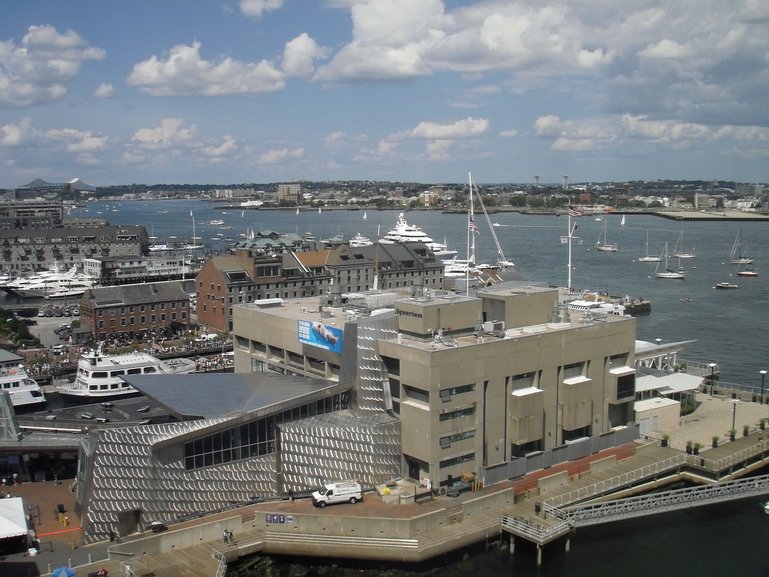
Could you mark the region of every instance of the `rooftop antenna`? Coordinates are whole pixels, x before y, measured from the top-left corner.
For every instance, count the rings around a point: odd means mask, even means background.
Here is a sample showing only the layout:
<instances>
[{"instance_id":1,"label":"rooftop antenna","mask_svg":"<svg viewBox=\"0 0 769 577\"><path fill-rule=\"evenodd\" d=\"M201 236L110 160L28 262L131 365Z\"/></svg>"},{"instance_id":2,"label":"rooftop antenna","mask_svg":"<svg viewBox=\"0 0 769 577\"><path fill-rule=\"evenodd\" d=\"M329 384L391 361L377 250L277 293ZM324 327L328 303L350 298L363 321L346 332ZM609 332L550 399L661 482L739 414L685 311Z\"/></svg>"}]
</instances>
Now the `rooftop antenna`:
<instances>
[{"instance_id":1,"label":"rooftop antenna","mask_svg":"<svg viewBox=\"0 0 769 577\"><path fill-rule=\"evenodd\" d=\"M565 175L563 177L563 188L566 189L568 188L568 177L569 176Z\"/></svg>"},{"instance_id":2,"label":"rooftop antenna","mask_svg":"<svg viewBox=\"0 0 769 577\"><path fill-rule=\"evenodd\" d=\"M539 188L540 183L540 179L539 175L535 175L537 176L534 176L535 183L535 187L538 188Z\"/></svg>"}]
</instances>

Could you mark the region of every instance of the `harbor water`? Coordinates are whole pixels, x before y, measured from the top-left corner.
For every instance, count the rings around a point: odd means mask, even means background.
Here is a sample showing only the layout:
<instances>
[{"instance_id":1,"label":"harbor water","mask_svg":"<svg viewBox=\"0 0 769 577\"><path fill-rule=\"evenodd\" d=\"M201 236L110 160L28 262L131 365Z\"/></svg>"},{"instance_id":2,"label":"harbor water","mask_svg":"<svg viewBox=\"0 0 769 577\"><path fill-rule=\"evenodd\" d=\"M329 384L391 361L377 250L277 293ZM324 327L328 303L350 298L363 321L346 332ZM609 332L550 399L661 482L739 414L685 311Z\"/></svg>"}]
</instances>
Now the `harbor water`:
<instances>
[{"instance_id":1,"label":"harbor water","mask_svg":"<svg viewBox=\"0 0 769 577\"><path fill-rule=\"evenodd\" d=\"M652 302L652 314L637 317L637 333L640 340L670 342L688 340L696 341L681 357L701 364L717 363L724 381L760 387L760 370L769 368L765 331L769 313L769 222L679 222L652 215L627 215L623 227L621 215L605 215L606 223L587 216L571 220L577 224L572 250L572 286L575 290L590 289L620 296L642 297ZM196 236L211 254L226 251L230 239L240 240L251 231L273 230L283 233L311 234L319 240L340 235L347 239L359 233L373 240L392 229L399 213L394 210L265 210L244 210L215 202L195 200L96 202L73 210L70 216L103 217L113 224L143 224L156 242L182 242ZM534 216L508 212L489 215L489 221L500 226L490 226L482 214L475 214L480 234L475 236L477 262L495 263L498 257L491 231L496 233L505 256L529 281L565 287L568 277L568 247L559 240L568 230L567 216ZM422 228L429 235L465 256L467 243L467 215L415 210L405 213L407 221ZM685 280L658 279L654 275L655 263L641 263L636 260L645 254L647 230L650 254L661 255L666 241L671 254L679 237L683 232L683 250L696 253L696 258L679 261L688 272ZM744 254L754 256L758 278L736 277L736 265L728 264L732 245L740 227ZM616 253L595 251L595 245L606 224L607 241L619 245ZM737 282L739 289L721 290L713 288L718 282ZM220 219L225 224L209 224Z\"/></svg>"}]
</instances>

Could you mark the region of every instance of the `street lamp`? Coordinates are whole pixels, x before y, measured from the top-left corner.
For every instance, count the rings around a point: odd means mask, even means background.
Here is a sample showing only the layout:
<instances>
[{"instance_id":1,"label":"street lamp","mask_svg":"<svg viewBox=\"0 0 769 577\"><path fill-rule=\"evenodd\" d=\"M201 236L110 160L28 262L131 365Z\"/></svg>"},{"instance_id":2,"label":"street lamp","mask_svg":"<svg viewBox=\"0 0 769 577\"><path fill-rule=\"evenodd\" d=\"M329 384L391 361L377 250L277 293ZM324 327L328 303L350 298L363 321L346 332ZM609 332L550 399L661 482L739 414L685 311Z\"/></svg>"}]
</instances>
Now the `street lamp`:
<instances>
[{"instance_id":1,"label":"street lamp","mask_svg":"<svg viewBox=\"0 0 769 577\"><path fill-rule=\"evenodd\" d=\"M710 379L710 383L711 387L710 395L713 396L714 392L714 375L715 369L717 365L716 364L711 362L711 363L707 364L711 371Z\"/></svg>"},{"instance_id":2,"label":"street lamp","mask_svg":"<svg viewBox=\"0 0 769 577\"><path fill-rule=\"evenodd\" d=\"M730 438L733 442L735 440L736 430L735 431L736 421L736 407L739 401L739 399L734 399L732 400L733 406L733 410L732 427L730 431Z\"/></svg>"},{"instance_id":3,"label":"street lamp","mask_svg":"<svg viewBox=\"0 0 769 577\"><path fill-rule=\"evenodd\" d=\"M761 375L761 390L760 401L763 406L764 403L764 385L765 375L767 374L767 370L760 370L759 372Z\"/></svg>"}]
</instances>

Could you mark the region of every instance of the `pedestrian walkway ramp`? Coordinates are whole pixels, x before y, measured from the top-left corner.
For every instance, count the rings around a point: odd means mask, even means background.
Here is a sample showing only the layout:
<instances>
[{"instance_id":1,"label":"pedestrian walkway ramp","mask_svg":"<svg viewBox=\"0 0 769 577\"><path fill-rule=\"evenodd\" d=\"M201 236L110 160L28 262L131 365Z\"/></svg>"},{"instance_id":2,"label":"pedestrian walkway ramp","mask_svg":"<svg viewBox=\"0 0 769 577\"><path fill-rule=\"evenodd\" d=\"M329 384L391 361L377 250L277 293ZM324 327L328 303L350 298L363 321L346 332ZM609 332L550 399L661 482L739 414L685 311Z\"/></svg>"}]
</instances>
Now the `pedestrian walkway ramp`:
<instances>
[{"instance_id":1,"label":"pedestrian walkway ramp","mask_svg":"<svg viewBox=\"0 0 769 577\"><path fill-rule=\"evenodd\" d=\"M753 477L724 482L715 484L677 489L652 494L636 496L593 504L581 505L559 510L554 508L546 509L546 514L552 514L574 528L674 511L695 506L702 506L769 494L769 475Z\"/></svg>"}]
</instances>

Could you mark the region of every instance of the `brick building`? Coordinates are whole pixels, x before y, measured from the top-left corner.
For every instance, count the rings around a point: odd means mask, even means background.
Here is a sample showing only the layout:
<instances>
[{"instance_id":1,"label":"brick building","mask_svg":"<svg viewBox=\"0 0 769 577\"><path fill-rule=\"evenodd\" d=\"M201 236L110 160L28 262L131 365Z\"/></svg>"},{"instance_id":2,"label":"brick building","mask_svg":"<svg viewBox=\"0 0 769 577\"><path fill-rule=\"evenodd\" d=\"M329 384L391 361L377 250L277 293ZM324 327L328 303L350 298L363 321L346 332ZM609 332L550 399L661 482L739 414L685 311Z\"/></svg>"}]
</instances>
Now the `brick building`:
<instances>
[{"instance_id":1,"label":"brick building","mask_svg":"<svg viewBox=\"0 0 769 577\"><path fill-rule=\"evenodd\" d=\"M131 338L143 333L158 332L165 330L187 330L190 324L190 310L189 299L180 282L176 281L93 288L85 292L80 302L81 323L90 329L94 339L100 340L117 336Z\"/></svg>"}]
</instances>

